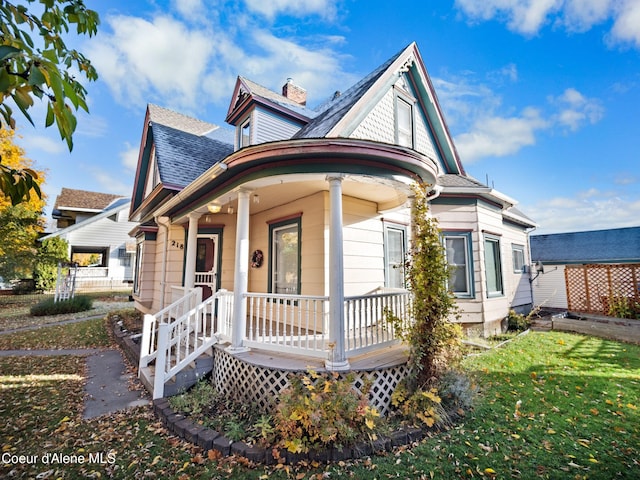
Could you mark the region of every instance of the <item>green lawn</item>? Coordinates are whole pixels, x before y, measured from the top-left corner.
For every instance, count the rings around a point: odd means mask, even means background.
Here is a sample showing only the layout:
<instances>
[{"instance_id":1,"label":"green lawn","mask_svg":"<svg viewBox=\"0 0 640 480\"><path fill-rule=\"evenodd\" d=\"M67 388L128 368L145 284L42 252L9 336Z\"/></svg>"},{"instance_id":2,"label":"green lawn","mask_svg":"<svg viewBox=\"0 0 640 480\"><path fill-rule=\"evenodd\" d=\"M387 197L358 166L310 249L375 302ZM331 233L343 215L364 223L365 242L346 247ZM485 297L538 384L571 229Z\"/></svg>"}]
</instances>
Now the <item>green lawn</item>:
<instances>
[{"instance_id":1,"label":"green lawn","mask_svg":"<svg viewBox=\"0 0 640 480\"><path fill-rule=\"evenodd\" d=\"M410 448L403 448L387 455L353 462L325 465L248 467L239 459L218 459L168 434L146 408L87 421L81 420L83 361L78 357L29 358L25 357L0 358L0 421L3 425L0 440L4 454L24 455L66 454L89 460L89 454L103 453L105 463L25 464L0 465L0 476L55 478L227 478L241 479L280 478L315 479L326 478L387 479L473 478L640 479L640 347L621 343L563 333L532 333L520 337L502 348L467 358L464 365L474 376L481 390L475 409L467 414L463 422Z\"/></svg>"}]
</instances>

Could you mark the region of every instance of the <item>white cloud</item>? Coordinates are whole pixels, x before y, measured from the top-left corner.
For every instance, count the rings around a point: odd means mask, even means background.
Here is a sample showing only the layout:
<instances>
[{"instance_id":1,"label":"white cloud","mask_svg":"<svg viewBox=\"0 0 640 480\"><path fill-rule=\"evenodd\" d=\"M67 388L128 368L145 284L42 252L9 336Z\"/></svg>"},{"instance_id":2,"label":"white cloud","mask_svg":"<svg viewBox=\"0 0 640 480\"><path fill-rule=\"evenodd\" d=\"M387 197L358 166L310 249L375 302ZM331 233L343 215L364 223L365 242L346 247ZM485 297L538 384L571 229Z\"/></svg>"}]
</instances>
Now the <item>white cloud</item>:
<instances>
[{"instance_id":1,"label":"white cloud","mask_svg":"<svg viewBox=\"0 0 640 480\"><path fill-rule=\"evenodd\" d=\"M613 45L620 44L630 44L636 48L640 48L640 3L636 0L456 0L455 5L471 22L494 20L504 22L511 31L528 36L536 35L547 24L564 27L571 32L582 32L590 30L594 26L612 20L613 26L607 36L608 42Z\"/></svg>"},{"instance_id":2,"label":"white cloud","mask_svg":"<svg viewBox=\"0 0 640 480\"><path fill-rule=\"evenodd\" d=\"M131 173L135 173L137 167L139 152L139 146L133 146L127 142L125 145L125 149L119 153L121 163L127 171Z\"/></svg>"},{"instance_id":3,"label":"white cloud","mask_svg":"<svg viewBox=\"0 0 640 480\"><path fill-rule=\"evenodd\" d=\"M558 108L558 112L555 116L555 120L558 125L571 131L575 131L585 124L596 124L603 116L604 110L599 101L595 99L588 98L584 96L574 88L567 88L563 94L557 97L550 97L550 102Z\"/></svg>"},{"instance_id":4,"label":"white cloud","mask_svg":"<svg viewBox=\"0 0 640 480\"><path fill-rule=\"evenodd\" d=\"M270 19L272 19L278 15L287 15L296 17L300 17L310 15L315 15L330 20L334 19L337 13L336 0L274 0L245 0L246 5L251 11L259 13Z\"/></svg>"},{"instance_id":5,"label":"white cloud","mask_svg":"<svg viewBox=\"0 0 640 480\"><path fill-rule=\"evenodd\" d=\"M103 191L114 194L131 196L132 188L131 183L126 183L122 181L123 176L119 176L117 177L110 173L108 173L100 168L94 166L89 168L89 172L94 179L102 188L98 191Z\"/></svg>"},{"instance_id":6,"label":"white cloud","mask_svg":"<svg viewBox=\"0 0 640 480\"><path fill-rule=\"evenodd\" d=\"M166 99L171 98L177 106L187 108L194 107L201 101L199 85L215 42L210 32L203 30L189 30L186 25L166 16L156 17L151 21L129 16L110 16L106 21L114 32L110 35L105 33L90 44L88 54L95 65L101 78L111 89L117 100L122 103L140 106L156 98Z\"/></svg>"},{"instance_id":7,"label":"white cloud","mask_svg":"<svg viewBox=\"0 0 640 480\"><path fill-rule=\"evenodd\" d=\"M602 193L595 189L577 193L571 197L556 197L543 200L532 205L521 205L521 207L531 218L535 218L540 227L536 233L547 233L579 231L637 226L640 215L640 200L633 198L612 193Z\"/></svg>"},{"instance_id":8,"label":"white cloud","mask_svg":"<svg viewBox=\"0 0 640 480\"><path fill-rule=\"evenodd\" d=\"M540 112L533 108L526 108L520 116L508 117L481 117L477 119L470 132L462 134L456 137L455 142L463 162L471 162L483 157L494 156L505 156L515 153L523 147L535 144L535 135L537 131L548 127L548 122L542 118Z\"/></svg>"},{"instance_id":9,"label":"white cloud","mask_svg":"<svg viewBox=\"0 0 640 480\"><path fill-rule=\"evenodd\" d=\"M29 157L35 157L32 152L37 151L47 154L52 155L60 154L67 151L66 143L61 140L55 140L46 136L28 133L28 135L21 135L21 138L17 142L22 146Z\"/></svg>"}]
</instances>

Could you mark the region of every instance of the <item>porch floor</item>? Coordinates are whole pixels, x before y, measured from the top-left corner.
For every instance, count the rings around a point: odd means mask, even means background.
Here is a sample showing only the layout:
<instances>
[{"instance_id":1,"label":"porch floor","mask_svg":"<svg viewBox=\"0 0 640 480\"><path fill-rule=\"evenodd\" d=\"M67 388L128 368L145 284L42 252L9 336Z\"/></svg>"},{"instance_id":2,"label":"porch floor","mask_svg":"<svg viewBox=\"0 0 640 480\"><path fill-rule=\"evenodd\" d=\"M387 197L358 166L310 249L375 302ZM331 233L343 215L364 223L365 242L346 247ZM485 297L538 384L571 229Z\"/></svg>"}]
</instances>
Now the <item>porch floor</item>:
<instances>
[{"instance_id":1,"label":"porch floor","mask_svg":"<svg viewBox=\"0 0 640 480\"><path fill-rule=\"evenodd\" d=\"M287 371L305 371L311 368L319 372L326 371L324 360L319 358L257 349L233 355L238 359L253 365L265 368ZM355 371L369 371L401 365L407 362L409 349L406 345L397 344L349 358L350 370ZM225 345L218 344L214 347L224 349Z\"/></svg>"}]
</instances>

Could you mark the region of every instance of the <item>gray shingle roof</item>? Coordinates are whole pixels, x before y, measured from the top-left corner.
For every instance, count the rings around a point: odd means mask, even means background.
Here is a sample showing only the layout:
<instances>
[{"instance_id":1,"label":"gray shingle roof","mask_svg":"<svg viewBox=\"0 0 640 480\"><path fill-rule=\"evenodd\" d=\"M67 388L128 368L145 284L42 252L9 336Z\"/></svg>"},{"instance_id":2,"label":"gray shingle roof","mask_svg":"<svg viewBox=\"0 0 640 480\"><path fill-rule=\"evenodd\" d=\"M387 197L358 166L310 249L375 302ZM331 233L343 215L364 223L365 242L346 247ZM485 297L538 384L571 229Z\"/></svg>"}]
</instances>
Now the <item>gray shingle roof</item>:
<instances>
[{"instance_id":1,"label":"gray shingle roof","mask_svg":"<svg viewBox=\"0 0 640 480\"><path fill-rule=\"evenodd\" d=\"M440 186L447 187L468 187L489 188L483 184L479 181L472 177L464 175L454 174L445 174L439 176L437 181Z\"/></svg>"},{"instance_id":2,"label":"gray shingle roof","mask_svg":"<svg viewBox=\"0 0 640 480\"><path fill-rule=\"evenodd\" d=\"M164 185L169 186L185 187L201 175L209 168L233 152L233 145L204 135L198 135L162 124L152 122L151 127L155 144L156 158L161 181Z\"/></svg>"},{"instance_id":3,"label":"gray shingle roof","mask_svg":"<svg viewBox=\"0 0 640 480\"><path fill-rule=\"evenodd\" d=\"M284 107L287 109L302 115L308 118L313 118L318 115L318 112L302 105L257 83L244 77L240 77L241 81L250 89L251 94L255 97L260 97L271 102Z\"/></svg>"},{"instance_id":4,"label":"gray shingle roof","mask_svg":"<svg viewBox=\"0 0 640 480\"><path fill-rule=\"evenodd\" d=\"M403 49L377 68L372 72L339 96L319 107L317 117L310 122L296 133L292 138L324 138L331 130L350 110L357 102L373 85L405 49Z\"/></svg>"},{"instance_id":5,"label":"gray shingle roof","mask_svg":"<svg viewBox=\"0 0 640 480\"><path fill-rule=\"evenodd\" d=\"M623 228L581 232L538 235L532 235L530 239L532 260L550 263L605 263L640 262L640 227Z\"/></svg>"}]
</instances>

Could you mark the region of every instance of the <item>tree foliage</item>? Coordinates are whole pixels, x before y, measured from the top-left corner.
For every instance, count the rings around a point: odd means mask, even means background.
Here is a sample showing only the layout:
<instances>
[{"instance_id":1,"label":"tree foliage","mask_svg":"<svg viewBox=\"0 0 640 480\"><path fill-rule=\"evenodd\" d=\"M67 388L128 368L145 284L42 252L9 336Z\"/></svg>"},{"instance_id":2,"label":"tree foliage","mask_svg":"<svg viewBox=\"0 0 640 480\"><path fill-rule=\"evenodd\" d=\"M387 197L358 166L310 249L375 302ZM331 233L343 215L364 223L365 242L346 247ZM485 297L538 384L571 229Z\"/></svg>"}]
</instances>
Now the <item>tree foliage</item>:
<instances>
[{"instance_id":1,"label":"tree foliage","mask_svg":"<svg viewBox=\"0 0 640 480\"><path fill-rule=\"evenodd\" d=\"M30 123L34 124L29 111L33 107L35 98L46 103L45 127L56 124L62 140L66 141L70 151L73 147L72 138L77 123L74 111L82 109L88 112L85 87L74 77L78 72L90 81L97 80L97 73L87 58L81 53L67 46L64 39L71 26L75 26L76 34L95 36L99 22L98 13L87 8L82 0L29 0L20 4L3 0L0 4L0 123L14 130L16 123L12 107L17 107ZM4 159L0 159L0 186L4 194L11 199L13 206L28 198L31 189L40 197L37 172L29 169L15 169L7 165ZM35 32L39 36L34 40L31 35Z\"/></svg>"},{"instance_id":2,"label":"tree foliage","mask_svg":"<svg viewBox=\"0 0 640 480\"><path fill-rule=\"evenodd\" d=\"M54 289L56 284L57 276L57 267L59 262L68 262L68 256L69 246L67 241L60 237L53 237L42 241L38 250L37 258L37 262L35 266L34 273L36 281L36 289L45 291Z\"/></svg>"},{"instance_id":3,"label":"tree foliage","mask_svg":"<svg viewBox=\"0 0 640 480\"><path fill-rule=\"evenodd\" d=\"M14 205L9 197L0 193L0 236L3 240L0 244L0 275L7 279L13 279L31 276L36 252L36 239L43 230L42 210L45 203L45 197L32 197L18 205ZM37 177L34 181L38 184L45 179L44 173L34 170L31 160L25 157L25 151L13 142L14 131L0 128L0 155L9 169L20 170L27 169L36 173Z\"/></svg>"},{"instance_id":4,"label":"tree foliage","mask_svg":"<svg viewBox=\"0 0 640 480\"><path fill-rule=\"evenodd\" d=\"M416 186L414 190L415 198L412 209L412 245L406 262L407 286L413 295L410 312L414 322L401 334L410 347L410 363L413 375L409 382L409 391L426 388L430 385L454 363L460 359L461 351L461 327L450 321L458 316L458 308L452 295L448 289L449 269L436 220L430 216L424 186ZM396 328L400 328L401 322L395 319Z\"/></svg>"}]
</instances>

